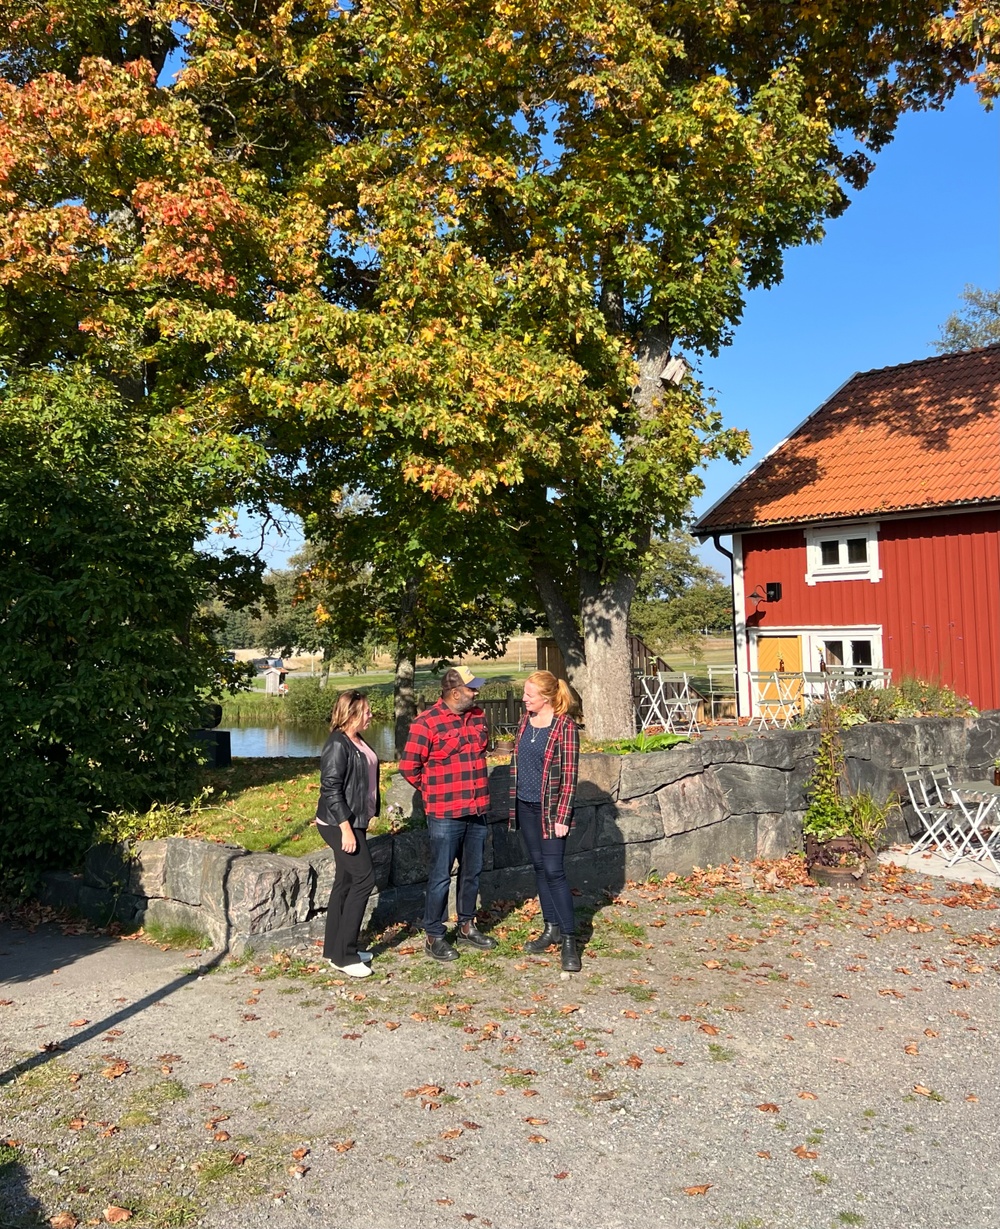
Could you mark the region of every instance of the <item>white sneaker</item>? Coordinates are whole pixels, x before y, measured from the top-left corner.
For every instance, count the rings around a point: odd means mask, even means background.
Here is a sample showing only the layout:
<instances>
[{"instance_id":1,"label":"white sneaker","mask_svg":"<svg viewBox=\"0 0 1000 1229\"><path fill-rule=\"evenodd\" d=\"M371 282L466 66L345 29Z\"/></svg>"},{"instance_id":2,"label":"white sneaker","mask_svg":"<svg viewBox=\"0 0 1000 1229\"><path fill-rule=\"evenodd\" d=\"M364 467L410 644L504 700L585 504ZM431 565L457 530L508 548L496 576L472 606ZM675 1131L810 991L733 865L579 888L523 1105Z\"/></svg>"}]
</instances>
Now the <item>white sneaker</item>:
<instances>
[{"instance_id":1,"label":"white sneaker","mask_svg":"<svg viewBox=\"0 0 1000 1229\"><path fill-rule=\"evenodd\" d=\"M363 950L357 952L359 961L370 965L373 959L373 954L371 951Z\"/></svg>"},{"instance_id":2,"label":"white sneaker","mask_svg":"<svg viewBox=\"0 0 1000 1229\"><path fill-rule=\"evenodd\" d=\"M368 965L359 961L360 962L344 966L332 965L333 969L338 972L348 976L361 978L371 975L371 970Z\"/></svg>"}]
</instances>

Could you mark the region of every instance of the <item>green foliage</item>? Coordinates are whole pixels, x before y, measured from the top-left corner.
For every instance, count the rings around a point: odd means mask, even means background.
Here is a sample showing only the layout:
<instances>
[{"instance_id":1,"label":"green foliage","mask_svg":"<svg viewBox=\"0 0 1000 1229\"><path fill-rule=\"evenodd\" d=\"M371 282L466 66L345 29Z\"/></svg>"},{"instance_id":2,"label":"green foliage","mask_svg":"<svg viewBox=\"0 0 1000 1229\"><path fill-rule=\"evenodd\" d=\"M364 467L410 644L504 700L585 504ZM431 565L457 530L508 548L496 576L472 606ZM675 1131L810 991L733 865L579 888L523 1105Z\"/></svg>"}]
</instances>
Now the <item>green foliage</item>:
<instances>
[{"instance_id":1,"label":"green foliage","mask_svg":"<svg viewBox=\"0 0 1000 1229\"><path fill-rule=\"evenodd\" d=\"M235 595L253 588L259 569L229 550L212 557L195 550L216 507L243 472L238 448L224 460L224 443L210 433L198 436L176 422L164 423L125 405L110 386L80 370L68 377L45 371L9 382L0 393L0 744L0 868L10 877L56 864L72 865L90 843L101 816L112 811L145 811L153 800L185 798L199 756L189 737L207 701L243 677L242 669L227 662L213 640L215 621L197 614L210 587Z\"/></svg>"},{"instance_id":2,"label":"green foliage","mask_svg":"<svg viewBox=\"0 0 1000 1229\"><path fill-rule=\"evenodd\" d=\"M297 680L281 701L287 720L296 722L329 724L333 706L342 687L330 681L323 687L321 679L312 677ZM392 698L385 688L367 688L359 685L356 689L366 693L372 712L373 720L383 722L392 720Z\"/></svg>"},{"instance_id":3,"label":"green foliage","mask_svg":"<svg viewBox=\"0 0 1000 1229\"><path fill-rule=\"evenodd\" d=\"M681 743L687 743L691 740L685 736L668 733L661 733L651 735L641 732L633 738L595 744L595 749L616 754L646 753L663 750L667 750Z\"/></svg>"},{"instance_id":4,"label":"green foliage","mask_svg":"<svg viewBox=\"0 0 1000 1229\"><path fill-rule=\"evenodd\" d=\"M194 948L202 950L211 948L212 940L201 931L191 926L163 924L149 921L143 928L146 934L157 944L175 949L186 949Z\"/></svg>"},{"instance_id":5,"label":"green foliage","mask_svg":"<svg viewBox=\"0 0 1000 1229\"><path fill-rule=\"evenodd\" d=\"M852 817L850 806L844 799L844 756L834 706L827 702L823 707L820 742L813 773L807 785L808 803L803 820L803 833L813 837L820 842L851 835Z\"/></svg>"},{"instance_id":6,"label":"green foliage","mask_svg":"<svg viewBox=\"0 0 1000 1229\"><path fill-rule=\"evenodd\" d=\"M856 688L839 695L833 702L839 726L846 728L866 722L884 722L919 716L936 717L967 717L976 715L976 711L967 698L961 696L943 684L932 684L910 677L904 677L899 683L882 688ZM806 724L812 726L821 725L825 708L825 702L811 706L806 715Z\"/></svg>"},{"instance_id":7,"label":"green foliage","mask_svg":"<svg viewBox=\"0 0 1000 1229\"><path fill-rule=\"evenodd\" d=\"M967 284L961 297L965 304L964 309L951 315L942 327L941 335L933 344L938 353L951 353L1000 343L1000 290L990 291Z\"/></svg>"}]
</instances>

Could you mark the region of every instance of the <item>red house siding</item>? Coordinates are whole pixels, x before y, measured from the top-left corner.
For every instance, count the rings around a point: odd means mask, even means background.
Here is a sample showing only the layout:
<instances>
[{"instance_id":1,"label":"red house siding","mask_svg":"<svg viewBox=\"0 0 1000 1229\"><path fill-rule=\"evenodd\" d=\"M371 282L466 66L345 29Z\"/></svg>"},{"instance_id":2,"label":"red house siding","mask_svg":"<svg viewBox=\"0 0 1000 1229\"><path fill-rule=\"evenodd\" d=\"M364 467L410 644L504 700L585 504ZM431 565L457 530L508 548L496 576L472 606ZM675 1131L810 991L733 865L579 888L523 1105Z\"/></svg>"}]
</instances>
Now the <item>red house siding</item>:
<instances>
[{"instance_id":1,"label":"red house siding","mask_svg":"<svg viewBox=\"0 0 1000 1229\"><path fill-rule=\"evenodd\" d=\"M879 521L879 564L883 577L877 584L867 580L827 581L807 586L805 537L802 529L747 533L742 538L744 592L777 580L782 584L782 601L761 606L755 619L753 603L747 603L748 628L777 632L784 628L882 625L883 662L897 679L907 674L948 684L982 709L1000 708L1000 512L981 512Z\"/></svg>"}]
</instances>

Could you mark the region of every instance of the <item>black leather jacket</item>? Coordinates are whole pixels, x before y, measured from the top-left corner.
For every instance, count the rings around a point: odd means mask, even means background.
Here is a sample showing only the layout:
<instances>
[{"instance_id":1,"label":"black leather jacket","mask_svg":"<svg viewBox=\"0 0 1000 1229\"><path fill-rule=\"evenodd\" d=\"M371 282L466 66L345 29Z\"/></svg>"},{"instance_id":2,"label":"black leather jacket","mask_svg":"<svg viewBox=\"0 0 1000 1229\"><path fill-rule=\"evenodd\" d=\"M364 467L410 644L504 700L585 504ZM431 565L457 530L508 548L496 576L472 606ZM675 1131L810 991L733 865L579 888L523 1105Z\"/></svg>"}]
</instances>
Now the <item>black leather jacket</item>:
<instances>
[{"instance_id":1,"label":"black leather jacket","mask_svg":"<svg viewBox=\"0 0 1000 1229\"><path fill-rule=\"evenodd\" d=\"M321 753L320 780L320 793L317 809L317 819L332 826L348 821L353 828L366 829L369 821L365 814L369 786L368 765L365 757L345 734L338 730L330 734ZM376 815L380 808L380 798L376 792Z\"/></svg>"}]
</instances>

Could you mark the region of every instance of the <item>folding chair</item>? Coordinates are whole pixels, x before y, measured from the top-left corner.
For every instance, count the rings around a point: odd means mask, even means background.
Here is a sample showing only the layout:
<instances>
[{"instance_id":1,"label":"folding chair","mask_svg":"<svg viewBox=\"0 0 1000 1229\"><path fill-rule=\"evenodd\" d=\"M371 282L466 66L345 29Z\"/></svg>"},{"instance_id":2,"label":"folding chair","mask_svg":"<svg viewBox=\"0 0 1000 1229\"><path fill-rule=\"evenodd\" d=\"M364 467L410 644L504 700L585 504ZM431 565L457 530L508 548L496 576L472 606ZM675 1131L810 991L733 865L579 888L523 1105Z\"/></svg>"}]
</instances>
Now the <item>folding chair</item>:
<instances>
[{"instance_id":1,"label":"folding chair","mask_svg":"<svg viewBox=\"0 0 1000 1229\"><path fill-rule=\"evenodd\" d=\"M670 733L691 735L697 731L697 717L699 700L691 694L690 682L687 673L659 673L664 728Z\"/></svg>"},{"instance_id":2,"label":"folding chair","mask_svg":"<svg viewBox=\"0 0 1000 1229\"><path fill-rule=\"evenodd\" d=\"M939 845L946 843L955 849L955 842L948 830L952 819L952 805L941 792L941 778L932 778L931 773L943 772L947 777L947 768L942 764L929 769L915 767L903 769L903 775L911 805L923 828L923 832L913 845L911 852L918 853L932 844Z\"/></svg>"}]
</instances>

